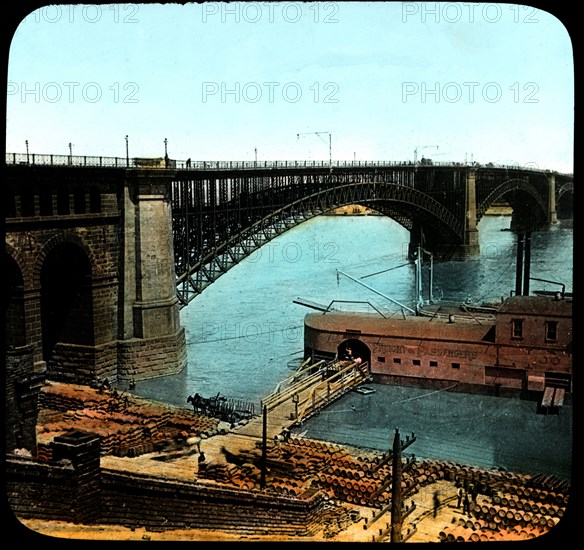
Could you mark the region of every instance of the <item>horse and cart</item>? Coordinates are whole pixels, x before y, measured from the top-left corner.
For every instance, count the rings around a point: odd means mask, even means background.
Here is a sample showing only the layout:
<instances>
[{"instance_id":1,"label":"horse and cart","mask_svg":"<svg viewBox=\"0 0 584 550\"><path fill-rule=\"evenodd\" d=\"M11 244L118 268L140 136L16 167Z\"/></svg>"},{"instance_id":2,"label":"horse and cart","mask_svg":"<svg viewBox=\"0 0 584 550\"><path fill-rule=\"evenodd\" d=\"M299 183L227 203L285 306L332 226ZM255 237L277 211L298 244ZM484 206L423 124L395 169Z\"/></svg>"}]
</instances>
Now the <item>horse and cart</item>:
<instances>
[{"instance_id":1,"label":"horse and cart","mask_svg":"<svg viewBox=\"0 0 584 550\"><path fill-rule=\"evenodd\" d=\"M187 397L187 403L191 404L195 413L213 417L231 423L235 423L242 420L248 420L255 416L255 407L254 403L222 396L218 392L216 396L208 398L203 397L198 392L194 396Z\"/></svg>"}]
</instances>

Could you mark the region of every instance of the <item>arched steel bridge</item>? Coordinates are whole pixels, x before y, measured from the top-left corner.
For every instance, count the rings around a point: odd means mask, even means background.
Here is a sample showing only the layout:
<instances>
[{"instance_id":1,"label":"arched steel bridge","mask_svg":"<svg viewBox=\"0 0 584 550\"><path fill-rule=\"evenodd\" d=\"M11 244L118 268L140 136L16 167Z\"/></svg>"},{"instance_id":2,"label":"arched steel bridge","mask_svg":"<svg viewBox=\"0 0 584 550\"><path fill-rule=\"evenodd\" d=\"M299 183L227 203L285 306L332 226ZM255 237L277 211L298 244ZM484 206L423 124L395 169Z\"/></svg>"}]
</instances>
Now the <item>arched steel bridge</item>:
<instances>
[{"instance_id":1,"label":"arched steel bridge","mask_svg":"<svg viewBox=\"0 0 584 550\"><path fill-rule=\"evenodd\" d=\"M572 185L570 176L547 171L510 167L468 166L452 163L426 166L398 163L343 164L283 162L259 167L253 163L232 164L220 163L214 166L179 167L174 175L172 200L174 245L179 299L184 306L215 280L257 249L294 226L339 207L352 204L365 205L397 221L410 232L412 247L423 241L424 247L443 257L464 257L478 252L477 224L490 206L505 201L513 207L513 226L535 230L555 221L555 201Z\"/></svg>"},{"instance_id":2,"label":"arched steel bridge","mask_svg":"<svg viewBox=\"0 0 584 550\"><path fill-rule=\"evenodd\" d=\"M177 296L183 307L220 276L263 245L298 224L339 207L352 204L365 205L395 220L411 232L411 247L420 244L440 257L466 257L478 253L478 223L491 205L506 202L513 208L512 227L534 230L554 222L560 201L570 203L573 193L573 175L530 167L452 163L414 164L410 162L375 161L338 162L314 161L227 162L179 161L161 158L155 159L6 154L6 164L54 166L61 167L115 168L122 174L155 171L156 177L169 181Z\"/></svg>"}]
</instances>

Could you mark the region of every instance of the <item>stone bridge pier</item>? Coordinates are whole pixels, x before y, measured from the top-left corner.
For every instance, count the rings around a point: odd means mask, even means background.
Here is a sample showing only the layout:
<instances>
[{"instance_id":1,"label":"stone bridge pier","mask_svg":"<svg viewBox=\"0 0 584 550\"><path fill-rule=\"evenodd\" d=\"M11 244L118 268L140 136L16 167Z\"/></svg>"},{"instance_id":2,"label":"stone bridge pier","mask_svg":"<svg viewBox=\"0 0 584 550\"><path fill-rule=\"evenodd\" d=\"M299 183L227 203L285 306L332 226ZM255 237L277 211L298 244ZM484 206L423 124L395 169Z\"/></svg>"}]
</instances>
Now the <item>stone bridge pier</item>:
<instances>
[{"instance_id":1,"label":"stone bridge pier","mask_svg":"<svg viewBox=\"0 0 584 550\"><path fill-rule=\"evenodd\" d=\"M477 193L476 191L477 175L475 170L469 170L464 173L464 189L461 195L464 206L464 213L463 242L455 245L443 240L443 231L437 231L435 227L429 223L425 225L423 217L413 219L410 235L409 255L410 259L416 257L418 246L438 257L443 256L449 258L453 257L460 259L470 258L480 254L478 223Z\"/></svg>"},{"instance_id":2,"label":"stone bridge pier","mask_svg":"<svg viewBox=\"0 0 584 550\"><path fill-rule=\"evenodd\" d=\"M38 376L79 383L136 381L181 372L187 361L184 329L180 324L177 295L170 200L173 171L155 169L16 166L9 166L5 188L6 222L6 247L2 256L5 281L3 296L5 335L8 353L9 380L30 380L34 388ZM16 402L15 410L23 407Z\"/></svg>"},{"instance_id":3,"label":"stone bridge pier","mask_svg":"<svg viewBox=\"0 0 584 550\"><path fill-rule=\"evenodd\" d=\"M123 379L143 379L180 372L186 364L186 347L184 330L180 325L173 248L172 219L170 203L171 176L164 170L143 170L128 173L123 197L124 209L121 258L123 268L120 272L120 331L118 361L118 376Z\"/></svg>"}]
</instances>

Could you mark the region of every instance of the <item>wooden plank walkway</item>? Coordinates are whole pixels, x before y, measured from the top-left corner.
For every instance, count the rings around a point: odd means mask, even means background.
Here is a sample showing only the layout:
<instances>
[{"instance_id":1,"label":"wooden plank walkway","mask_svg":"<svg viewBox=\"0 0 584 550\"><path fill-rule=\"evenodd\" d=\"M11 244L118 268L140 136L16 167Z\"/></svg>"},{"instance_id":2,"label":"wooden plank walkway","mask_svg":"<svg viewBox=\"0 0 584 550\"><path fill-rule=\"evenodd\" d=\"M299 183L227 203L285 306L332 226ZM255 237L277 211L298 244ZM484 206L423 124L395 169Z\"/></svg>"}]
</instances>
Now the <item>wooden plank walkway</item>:
<instances>
[{"instance_id":1,"label":"wooden plank walkway","mask_svg":"<svg viewBox=\"0 0 584 550\"><path fill-rule=\"evenodd\" d=\"M556 388L554 395L553 402L553 406L558 408L563 406L565 394L565 390L562 388Z\"/></svg>"},{"instance_id":2,"label":"wooden plank walkway","mask_svg":"<svg viewBox=\"0 0 584 550\"><path fill-rule=\"evenodd\" d=\"M545 408L548 408L552 405L555 388L551 387L546 387L542 398L541 406Z\"/></svg>"},{"instance_id":3,"label":"wooden plank walkway","mask_svg":"<svg viewBox=\"0 0 584 550\"><path fill-rule=\"evenodd\" d=\"M262 409L265 404L267 411L267 439L273 441L276 435L314 414L348 391L369 379L367 365L360 365L345 361L326 363L320 361L314 364L303 363L296 373L279 385L275 392L262 400ZM253 418L245 425L235 430L235 433L250 437L263 438L263 410L259 415Z\"/></svg>"}]
</instances>

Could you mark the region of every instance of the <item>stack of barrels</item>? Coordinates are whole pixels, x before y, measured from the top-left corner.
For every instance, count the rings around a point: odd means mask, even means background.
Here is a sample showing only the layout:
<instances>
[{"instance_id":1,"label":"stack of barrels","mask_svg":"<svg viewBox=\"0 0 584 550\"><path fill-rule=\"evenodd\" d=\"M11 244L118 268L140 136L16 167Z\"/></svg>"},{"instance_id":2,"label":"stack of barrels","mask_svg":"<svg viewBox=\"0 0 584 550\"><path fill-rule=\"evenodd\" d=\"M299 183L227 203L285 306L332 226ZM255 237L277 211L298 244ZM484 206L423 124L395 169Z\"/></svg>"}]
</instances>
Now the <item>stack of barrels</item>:
<instances>
[{"instance_id":1,"label":"stack of barrels","mask_svg":"<svg viewBox=\"0 0 584 550\"><path fill-rule=\"evenodd\" d=\"M245 464L241 466L228 463L210 463L200 475L201 478L213 480L221 484L228 485L244 490L251 490L259 488L260 476L260 470L252 464Z\"/></svg>"},{"instance_id":2,"label":"stack of barrels","mask_svg":"<svg viewBox=\"0 0 584 550\"><path fill-rule=\"evenodd\" d=\"M490 504L475 505L472 510L473 515L485 521L491 529L505 528L518 526L523 527L540 527L546 529L552 529L561 519L568 501L567 493L527 486L521 486L505 483L497 493L492 496Z\"/></svg>"},{"instance_id":3,"label":"stack of barrels","mask_svg":"<svg viewBox=\"0 0 584 550\"><path fill-rule=\"evenodd\" d=\"M148 402L137 397L119 393L114 390L99 390L85 386L71 384L49 383L40 394L40 403L41 413L46 409L60 414L53 414L45 421L39 422L38 433L40 435L37 454L40 459L50 460L51 454L49 436L70 432L72 427L100 436L101 455L129 456L133 457L154 451L169 444L178 445L186 439L182 434L204 434L211 436L219 432L219 420L201 415L194 415L189 411L178 410L166 405Z\"/></svg>"},{"instance_id":4,"label":"stack of barrels","mask_svg":"<svg viewBox=\"0 0 584 550\"><path fill-rule=\"evenodd\" d=\"M527 540L539 537L549 529L538 526L512 527L505 529L491 529L479 521L461 520L461 523L444 527L439 533L438 537L441 542L473 542Z\"/></svg>"},{"instance_id":5,"label":"stack of barrels","mask_svg":"<svg viewBox=\"0 0 584 550\"><path fill-rule=\"evenodd\" d=\"M494 471L491 478L486 480L492 489L488 496L483 496L471 505L471 519L460 519L457 525L449 526L440 532L439 537L441 541L483 541L524 540L538 537L552 529L560 522L569 498L569 483L549 475L539 474L535 476L512 474Z\"/></svg>"},{"instance_id":6,"label":"stack of barrels","mask_svg":"<svg viewBox=\"0 0 584 550\"><path fill-rule=\"evenodd\" d=\"M478 498L471 505L471 516L445 528L440 534L440 540L451 541L519 540L536 537L555 526L561 518L568 500L569 484L551 476L520 474L497 470L490 470L439 460L410 460L407 465L404 458L402 473L402 494L407 498L424 486L441 481L448 481L461 486L474 485ZM370 453L366 457L352 455L348 449L331 443L292 436L288 441L272 446L268 453L268 470L267 489L277 493L297 498L308 490L318 489L332 498L353 505L381 509L391 501L392 481L392 458L386 454ZM240 464L209 464L205 476L220 482L251 490L259 488L260 472L258 467L259 451L254 454L241 454Z\"/></svg>"}]
</instances>

